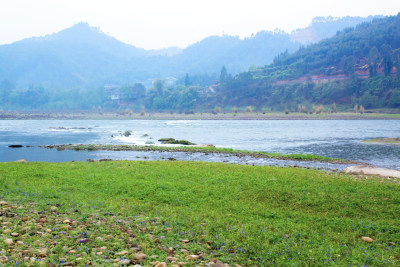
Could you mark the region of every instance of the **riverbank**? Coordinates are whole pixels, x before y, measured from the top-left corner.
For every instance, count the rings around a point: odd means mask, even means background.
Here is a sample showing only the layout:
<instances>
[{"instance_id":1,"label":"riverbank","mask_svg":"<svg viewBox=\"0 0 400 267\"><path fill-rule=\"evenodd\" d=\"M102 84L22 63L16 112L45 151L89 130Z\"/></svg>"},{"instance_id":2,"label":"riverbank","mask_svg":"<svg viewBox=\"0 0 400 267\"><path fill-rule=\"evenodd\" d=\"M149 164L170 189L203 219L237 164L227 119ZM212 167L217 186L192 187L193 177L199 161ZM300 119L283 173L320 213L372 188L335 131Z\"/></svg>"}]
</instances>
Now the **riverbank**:
<instances>
[{"instance_id":1,"label":"riverbank","mask_svg":"<svg viewBox=\"0 0 400 267\"><path fill-rule=\"evenodd\" d=\"M237 157L244 157L249 156L255 158L270 158L284 160L309 161L316 161L337 164L361 164L360 162L348 160L325 157L317 155L303 154L290 154L288 155L276 153L271 153L259 151L236 150L229 148L217 148L211 145L199 146L180 146L174 147L168 146L156 146L148 145L150 146L127 145L112 145L90 144L64 144L62 145L52 145L38 146L42 148L55 149L59 151L65 150L84 151L142 151L149 152L153 151L170 152L204 153L208 153L229 155Z\"/></svg>"},{"instance_id":2,"label":"riverbank","mask_svg":"<svg viewBox=\"0 0 400 267\"><path fill-rule=\"evenodd\" d=\"M396 113L382 113L378 112L372 113L363 113L365 114L347 112L311 114L292 112L287 113L283 112L259 112L219 113L181 113L167 112L163 113L149 112L136 113L124 111L118 112L31 112L27 113L23 112L0 112L0 119L5 120L91 120L374 120L391 119L396 120L400 119L400 114Z\"/></svg>"},{"instance_id":3,"label":"riverbank","mask_svg":"<svg viewBox=\"0 0 400 267\"><path fill-rule=\"evenodd\" d=\"M286 265L290 263L301 266L330 264L341 265L373 265L398 266L400 257L399 247L400 229L398 221L400 193L398 180L375 178L355 177L340 173L330 173L302 169L250 166L216 163L182 162L146 162L115 161L111 162L27 163L0 163L0 201L3 228L0 245L2 264L14 265L23 261L35 264L109 265L138 264L142 266L155 265L162 262L187 266L221 264L247 266Z\"/></svg>"}]
</instances>

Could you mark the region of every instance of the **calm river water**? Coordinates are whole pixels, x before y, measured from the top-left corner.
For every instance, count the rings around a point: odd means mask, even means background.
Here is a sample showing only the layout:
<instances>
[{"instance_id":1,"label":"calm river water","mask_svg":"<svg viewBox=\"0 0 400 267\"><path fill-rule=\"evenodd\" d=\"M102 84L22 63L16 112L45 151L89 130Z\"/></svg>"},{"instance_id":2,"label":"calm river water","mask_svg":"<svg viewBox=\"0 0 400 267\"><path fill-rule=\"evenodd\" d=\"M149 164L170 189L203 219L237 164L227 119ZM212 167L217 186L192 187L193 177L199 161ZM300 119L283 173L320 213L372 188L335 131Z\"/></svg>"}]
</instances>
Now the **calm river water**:
<instances>
[{"instance_id":1,"label":"calm river water","mask_svg":"<svg viewBox=\"0 0 400 267\"><path fill-rule=\"evenodd\" d=\"M198 144L213 144L218 147L228 147L238 149L273 152L288 154L297 153L304 153L355 160L373 164L377 166L386 167L400 170L400 145L367 144L360 141L367 139L386 137L400 137L400 120L264 120L252 121L226 120L222 121L204 120L195 120L191 121L179 120L164 121L154 120L6 120L0 122L0 161L13 161L24 158L30 161L48 161L55 162L104 158L131 159L142 159L146 157L150 159L158 159L169 154L134 152L88 152L60 151L35 148L8 148L9 144L17 144L34 146L56 144L94 143L111 144L137 144L141 145L152 142L159 144L157 140L166 137L171 137L177 139L185 139ZM216 160L201 156L194 155L190 160L203 160L233 162L236 160L215 156ZM184 153L175 153L176 158L183 159L190 156ZM129 130L132 134L126 138L123 133ZM257 163L249 159L245 159L251 163Z\"/></svg>"}]
</instances>

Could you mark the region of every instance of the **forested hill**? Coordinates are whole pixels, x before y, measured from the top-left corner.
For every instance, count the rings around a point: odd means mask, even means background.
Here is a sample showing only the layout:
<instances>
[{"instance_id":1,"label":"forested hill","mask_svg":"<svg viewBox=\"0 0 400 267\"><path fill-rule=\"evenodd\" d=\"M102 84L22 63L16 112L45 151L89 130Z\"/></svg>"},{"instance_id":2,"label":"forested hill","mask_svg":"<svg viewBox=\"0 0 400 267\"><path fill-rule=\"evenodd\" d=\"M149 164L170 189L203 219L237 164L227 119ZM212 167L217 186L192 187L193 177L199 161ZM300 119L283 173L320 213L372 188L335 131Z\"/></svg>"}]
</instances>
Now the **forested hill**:
<instances>
[{"instance_id":1,"label":"forested hill","mask_svg":"<svg viewBox=\"0 0 400 267\"><path fill-rule=\"evenodd\" d=\"M327 105L333 108L336 104L346 106L362 105L366 108L378 108L387 107L396 108L400 107L400 80L398 70L400 70L400 15L380 19L376 19L369 23L363 23L354 28L349 28L339 32L333 37L300 49L294 53L283 53L276 57L272 64L257 68L239 74L232 79L226 81L219 86L219 95L226 96L223 105L253 105L261 108L271 106L280 109L295 110L300 109L304 110L304 106L319 104Z\"/></svg>"},{"instance_id":2,"label":"forested hill","mask_svg":"<svg viewBox=\"0 0 400 267\"><path fill-rule=\"evenodd\" d=\"M17 88L26 89L31 86L41 86L45 88L62 88L100 86L106 84L122 85L127 83L144 82L149 79L161 79L167 77L182 78L187 72L191 75L204 74L218 74L222 66L226 66L230 73L235 74L247 70L252 65L263 65L271 63L274 57L286 50L292 52L298 49L302 43L289 34L281 31L262 31L250 37L242 39L236 36L212 36L198 42L184 49L175 49L147 50L123 43L116 39L85 23L79 23L60 32L42 37L32 38L6 45L0 45L0 82L6 80L14 84ZM373 18L369 18L336 19L335 23L329 22L332 18L318 24L314 21L309 27L321 29L325 32L330 32Z\"/></svg>"}]
</instances>

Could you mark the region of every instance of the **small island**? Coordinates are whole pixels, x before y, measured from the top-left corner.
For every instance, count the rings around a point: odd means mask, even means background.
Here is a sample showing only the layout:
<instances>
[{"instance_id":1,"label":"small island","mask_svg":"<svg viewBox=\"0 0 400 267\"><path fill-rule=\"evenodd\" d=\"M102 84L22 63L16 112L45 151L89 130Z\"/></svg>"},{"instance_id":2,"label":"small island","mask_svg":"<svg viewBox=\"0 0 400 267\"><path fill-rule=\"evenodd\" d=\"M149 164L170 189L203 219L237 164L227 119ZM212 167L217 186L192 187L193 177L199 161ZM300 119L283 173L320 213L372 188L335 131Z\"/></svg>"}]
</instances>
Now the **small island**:
<instances>
[{"instance_id":1,"label":"small island","mask_svg":"<svg viewBox=\"0 0 400 267\"><path fill-rule=\"evenodd\" d=\"M377 138L375 139L365 140L362 142L369 143L373 143L390 144L400 144L400 138Z\"/></svg>"}]
</instances>

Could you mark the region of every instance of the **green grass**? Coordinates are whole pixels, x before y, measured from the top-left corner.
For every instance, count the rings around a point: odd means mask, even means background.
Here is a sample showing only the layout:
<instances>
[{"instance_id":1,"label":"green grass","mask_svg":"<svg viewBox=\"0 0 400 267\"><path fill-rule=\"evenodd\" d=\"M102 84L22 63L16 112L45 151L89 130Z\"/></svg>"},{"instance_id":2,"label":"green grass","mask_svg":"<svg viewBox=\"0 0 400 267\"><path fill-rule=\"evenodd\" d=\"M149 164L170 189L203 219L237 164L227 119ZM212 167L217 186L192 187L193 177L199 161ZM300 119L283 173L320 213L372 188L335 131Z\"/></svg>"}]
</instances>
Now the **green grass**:
<instances>
[{"instance_id":1,"label":"green grass","mask_svg":"<svg viewBox=\"0 0 400 267\"><path fill-rule=\"evenodd\" d=\"M85 263L89 262L100 265L107 265L106 261L120 258L113 253L124 250L130 251L126 257L134 262L131 243L138 243L148 257L141 264L146 267L151 261L164 261L169 254L190 266L208 262L214 257L226 263L248 266L312 266L327 265L348 266L400 266L400 242L400 190L398 181L360 177L302 169L198 162L178 162L114 161L89 163L81 162L59 163L0 163L0 199L15 204L14 212L18 215L2 226L17 232L25 225L20 218L24 213L35 222L41 217L36 211L45 211L51 223L41 230L36 226L31 234L20 235L15 241L19 239L33 250L46 246L49 255L41 260L58 264L62 261ZM0 249L14 264L21 261L16 249L10 251L5 243L1 242ZM61 227L65 218L77 221L69 231ZM184 253L201 255L200 259L192 263ZM51 234L38 236L35 231L42 231L49 226ZM373 243L361 242L361 236L368 236L374 239ZM58 206L58 213L51 215L49 211L51 206ZM32 213L28 208L31 201L37 204L32 206L36 213ZM99 248L106 246L106 252L98 256ZM0 234L3 240L10 237L8 232ZM79 243L85 235L87 243ZM151 259L150 255L158 256Z\"/></svg>"},{"instance_id":2,"label":"green grass","mask_svg":"<svg viewBox=\"0 0 400 267\"><path fill-rule=\"evenodd\" d=\"M40 146L44 148L63 150L71 150L80 151L84 150L93 151L101 150L116 151L158 151L181 152L197 152L206 153L227 154L240 157L249 156L257 158L272 158L285 160L314 161L334 163L341 164L350 163L357 163L359 162L335 158L331 158L317 155L307 154L286 154L272 153L259 151L237 150L230 148L203 147L197 146L184 146L176 147L154 146L122 145L112 145L90 144L71 144L67 145L56 145Z\"/></svg>"}]
</instances>

